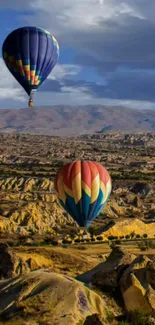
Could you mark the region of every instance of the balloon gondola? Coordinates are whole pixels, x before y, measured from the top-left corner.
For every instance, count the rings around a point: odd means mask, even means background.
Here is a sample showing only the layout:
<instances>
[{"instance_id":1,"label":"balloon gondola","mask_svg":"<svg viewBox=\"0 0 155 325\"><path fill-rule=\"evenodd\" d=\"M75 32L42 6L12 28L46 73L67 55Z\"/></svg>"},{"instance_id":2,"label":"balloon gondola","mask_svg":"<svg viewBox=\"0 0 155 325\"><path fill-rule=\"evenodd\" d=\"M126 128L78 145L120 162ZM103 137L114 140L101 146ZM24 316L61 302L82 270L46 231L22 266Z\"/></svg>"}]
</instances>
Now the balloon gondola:
<instances>
[{"instance_id":1,"label":"balloon gondola","mask_svg":"<svg viewBox=\"0 0 155 325\"><path fill-rule=\"evenodd\" d=\"M3 44L2 51L2 55L5 63L7 67L12 74L15 78L25 90L29 97L29 106L33 108L33 100L34 94L40 86L45 80L51 72L58 60L59 54L59 45L55 37L49 32L41 28L35 27L23 27L13 31L8 35Z\"/></svg>"},{"instance_id":2,"label":"balloon gondola","mask_svg":"<svg viewBox=\"0 0 155 325\"><path fill-rule=\"evenodd\" d=\"M91 224L94 219L98 216L105 206L108 200L111 193L112 185L111 178L107 170L100 164L96 162L92 161L74 161L61 168L58 172L55 179L54 185L59 204L60 204L65 211L76 221L81 228L88 228Z\"/></svg>"}]
</instances>

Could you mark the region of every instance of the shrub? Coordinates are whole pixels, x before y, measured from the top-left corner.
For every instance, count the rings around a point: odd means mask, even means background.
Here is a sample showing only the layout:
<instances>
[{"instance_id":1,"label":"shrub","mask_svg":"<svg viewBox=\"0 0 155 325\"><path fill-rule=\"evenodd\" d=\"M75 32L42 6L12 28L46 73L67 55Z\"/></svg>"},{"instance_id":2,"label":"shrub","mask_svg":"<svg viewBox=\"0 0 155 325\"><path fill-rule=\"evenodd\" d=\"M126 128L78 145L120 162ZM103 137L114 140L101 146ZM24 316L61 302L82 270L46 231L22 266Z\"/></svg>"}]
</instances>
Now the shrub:
<instances>
[{"instance_id":1,"label":"shrub","mask_svg":"<svg viewBox=\"0 0 155 325\"><path fill-rule=\"evenodd\" d=\"M141 242L137 242L137 245L140 250L143 251L150 249L150 248L153 249L155 248L155 243L151 240L146 240L145 242L145 240Z\"/></svg>"},{"instance_id":2,"label":"shrub","mask_svg":"<svg viewBox=\"0 0 155 325\"><path fill-rule=\"evenodd\" d=\"M51 243L53 246L57 246L58 245L58 241L54 240L52 240Z\"/></svg>"},{"instance_id":3,"label":"shrub","mask_svg":"<svg viewBox=\"0 0 155 325\"><path fill-rule=\"evenodd\" d=\"M95 230L91 225L88 230L91 236L93 237L94 233L95 235Z\"/></svg>"},{"instance_id":4,"label":"shrub","mask_svg":"<svg viewBox=\"0 0 155 325\"><path fill-rule=\"evenodd\" d=\"M144 242L140 242L142 241L138 242L137 241L137 245L140 250L143 251L147 250L146 243Z\"/></svg>"},{"instance_id":5,"label":"shrub","mask_svg":"<svg viewBox=\"0 0 155 325\"><path fill-rule=\"evenodd\" d=\"M112 249L117 246L116 243L117 242L109 242L109 247Z\"/></svg>"},{"instance_id":6,"label":"shrub","mask_svg":"<svg viewBox=\"0 0 155 325\"><path fill-rule=\"evenodd\" d=\"M146 251L147 249L147 247L145 246L141 246L140 250L141 248L141 251Z\"/></svg>"},{"instance_id":7,"label":"shrub","mask_svg":"<svg viewBox=\"0 0 155 325\"><path fill-rule=\"evenodd\" d=\"M148 320L148 315L145 314L145 313L138 311L132 311L130 312L129 312L127 316L127 322L128 320L129 324L136 325L151 325L151 323L149 319Z\"/></svg>"},{"instance_id":8,"label":"shrub","mask_svg":"<svg viewBox=\"0 0 155 325\"><path fill-rule=\"evenodd\" d=\"M136 238L140 238L141 237L138 233L136 236Z\"/></svg>"},{"instance_id":9,"label":"shrub","mask_svg":"<svg viewBox=\"0 0 155 325\"><path fill-rule=\"evenodd\" d=\"M147 234L143 234L143 238L147 238L149 236Z\"/></svg>"},{"instance_id":10,"label":"shrub","mask_svg":"<svg viewBox=\"0 0 155 325\"><path fill-rule=\"evenodd\" d=\"M134 238L135 236L135 232L133 230L130 235L131 238Z\"/></svg>"},{"instance_id":11,"label":"shrub","mask_svg":"<svg viewBox=\"0 0 155 325\"><path fill-rule=\"evenodd\" d=\"M48 237L44 239L44 244L48 245L52 244L53 239Z\"/></svg>"},{"instance_id":12,"label":"shrub","mask_svg":"<svg viewBox=\"0 0 155 325\"><path fill-rule=\"evenodd\" d=\"M154 249L155 247L155 242L152 240L147 240L146 243L149 248Z\"/></svg>"},{"instance_id":13,"label":"shrub","mask_svg":"<svg viewBox=\"0 0 155 325\"><path fill-rule=\"evenodd\" d=\"M108 240L114 240L115 238L115 236L108 236Z\"/></svg>"},{"instance_id":14,"label":"shrub","mask_svg":"<svg viewBox=\"0 0 155 325\"><path fill-rule=\"evenodd\" d=\"M108 310L106 314L106 317L108 322L112 322L115 318L115 316L113 312L109 310Z\"/></svg>"},{"instance_id":15,"label":"shrub","mask_svg":"<svg viewBox=\"0 0 155 325\"><path fill-rule=\"evenodd\" d=\"M100 241L103 240L102 236L97 236L96 239Z\"/></svg>"}]
</instances>

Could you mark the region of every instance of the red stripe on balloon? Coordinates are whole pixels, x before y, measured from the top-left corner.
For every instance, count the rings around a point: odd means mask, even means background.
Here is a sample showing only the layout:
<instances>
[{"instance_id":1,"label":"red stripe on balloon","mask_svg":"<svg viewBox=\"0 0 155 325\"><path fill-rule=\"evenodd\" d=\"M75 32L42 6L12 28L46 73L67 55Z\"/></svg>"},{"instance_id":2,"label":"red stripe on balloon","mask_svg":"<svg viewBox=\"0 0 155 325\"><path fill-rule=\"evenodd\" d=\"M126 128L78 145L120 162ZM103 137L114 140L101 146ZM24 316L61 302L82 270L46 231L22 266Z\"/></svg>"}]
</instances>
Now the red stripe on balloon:
<instances>
[{"instance_id":1,"label":"red stripe on balloon","mask_svg":"<svg viewBox=\"0 0 155 325\"><path fill-rule=\"evenodd\" d=\"M81 177L82 181L91 189L91 177L90 164L89 166L88 162L84 161L82 162L81 163L81 175L82 173Z\"/></svg>"},{"instance_id":2,"label":"red stripe on balloon","mask_svg":"<svg viewBox=\"0 0 155 325\"><path fill-rule=\"evenodd\" d=\"M94 163L95 162L89 161L88 162L90 168L91 174L91 184L93 181L99 173L97 167Z\"/></svg>"},{"instance_id":3,"label":"red stripe on balloon","mask_svg":"<svg viewBox=\"0 0 155 325\"><path fill-rule=\"evenodd\" d=\"M74 162L71 175L72 181L80 172L81 174L81 161L77 161L75 162Z\"/></svg>"},{"instance_id":4,"label":"red stripe on balloon","mask_svg":"<svg viewBox=\"0 0 155 325\"><path fill-rule=\"evenodd\" d=\"M100 175L100 179L104 184L108 184L106 183L110 180L110 176L107 170L101 165L95 162L94 163L96 166Z\"/></svg>"},{"instance_id":5,"label":"red stripe on balloon","mask_svg":"<svg viewBox=\"0 0 155 325\"><path fill-rule=\"evenodd\" d=\"M72 190L72 179L71 175L73 166L75 162L73 162L69 164L64 167L62 172L63 174L63 180L65 185L71 190Z\"/></svg>"}]
</instances>

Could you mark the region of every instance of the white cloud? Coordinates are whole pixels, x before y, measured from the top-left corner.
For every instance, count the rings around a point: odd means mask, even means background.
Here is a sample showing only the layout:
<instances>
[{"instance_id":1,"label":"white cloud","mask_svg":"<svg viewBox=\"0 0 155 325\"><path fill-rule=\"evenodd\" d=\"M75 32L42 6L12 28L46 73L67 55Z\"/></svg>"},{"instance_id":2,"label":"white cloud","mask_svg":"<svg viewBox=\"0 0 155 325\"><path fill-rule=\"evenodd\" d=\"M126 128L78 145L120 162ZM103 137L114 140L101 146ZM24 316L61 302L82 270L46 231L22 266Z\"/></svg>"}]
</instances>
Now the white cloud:
<instances>
[{"instance_id":1,"label":"white cloud","mask_svg":"<svg viewBox=\"0 0 155 325\"><path fill-rule=\"evenodd\" d=\"M44 96L42 96L41 92L38 91L38 92L35 97L35 105L37 106L41 106L48 105L46 106L59 105L80 105L91 104L92 102L92 98L91 94L87 94L83 91L85 91L85 89L81 87L80 88L68 87L62 87L62 91L64 92L59 93L55 92L49 93L51 92L44 92Z\"/></svg>"},{"instance_id":2,"label":"white cloud","mask_svg":"<svg viewBox=\"0 0 155 325\"><path fill-rule=\"evenodd\" d=\"M145 18L145 13L146 5L144 5L144 0L141 0L143 4L141 7L138 0L105 0L100 2L100 0L80 0L76 1L70 0L59 0L55 1L49 0L31 0L31 7L35 8L33 14L28 15L26 14L23 18L24 22L33 25L38 25L51 31L56 37L60 45L60 57L61 55L61 49L65 47L72 48L76 50L78 54L84 55L88 57L88 61L92 58L101 62L109 60L117 60L117 56L111 47L116 48L116 52L121 51L122 55L127 56L128 49L134 38L136 37L137 29L131 31L131 34L129 38L130 42L128 42L128 30L134 28L128 19L139 19L143 21ZM122 52L121 43L122 42L127 50ZM134 48L132 44L131 46L134 54ZM137 40L135 40L136 46L138 46ZM143 49L140 54L143 55ZM141 36L141 31L139 33Z\"/></svg>"},{"instance_id":3,"label":"white cloud","mask_svg":"<svg viewBox=\"0 0 155 325\"><path fill-rule=\"evenodd\" d=\"M64 28L73 30L81 30L91 28L90 33L93 29L93 27L97 27L101 20L114 19L118 17L122 14L126 14L130 15L134 17L143 17L143 14L140 9L139 6L135 6L133 2L120 0L80 0L76 1L70 0L59 0L55 1L47 0L31 0L31 8L34 8L36 11L36 16L39 20L41 24L46 22L47 27L54 29L58 33L65 33ZM34 17L29 17L30 21L34 21Z\"/></svg>"},{"instance_id":4,"label":"white cloud","mask_svg":"<svg viewBox=\"0 0 155 325\"><path fill-rule=\"evenodd\" d=\"M0 84L0 100L7 99L11 99L17 101L23 102L27 102L28 98L24 90L12 75L7 68L2 58L0 60L0 69L1 73ZM51 74L49 75L48 79L58 80L62 81L65 77L78 75L77 74L81 71L81 67L77 65L60 65L58 64L53 70ZM71 88L69 92L70 93L73 91L77 93L79 94L80 93L80 89L76 91L75 90L75 88ZM53 98L53 93L47 95L49 98ZM56 94L57 101L62 94ZM47 96L45 94L44 101L43 99L45 105ZM62 87L62 91L66 92L65 86L63 89ZM36 99L37 99L39 92L39 90L36 95ZM39 94L42 96L43 92Z\"/></svg>"},{"instance_id":5,"label":"white cloud","mask_svg":"<svg viewBox=\"0 0 155 325\"><path fill-rule=\"evenodd\" d=\"M81 70L83 68L77 65L69 64L63 65L57 64L54 68L51 73L48 77L48 79L54 79L59 80L64 78L66 77L73 76L77 75Z\"/></svg>"},{"instance_id":6,"label":"white cloud","mask_svg":"<svg viewBox=\"0 0 155 325\"><path fill-rule=\"evenodd\" d=\"M24 102L25 100L24 92L18 83L14 78L5 65L3 59L0 59L0 70L1 74L0 83L0 99L10 99L19 101Z\"/></svg>"},{"instance_id":7,"label":"white cloud","mask_svg":"<svg viewBox=\"0 0 155 325\"><path fill-rule=\"evenodd\" d=\"M98 70L101 70L103 61L106 57L111 61L115 59L121 62L125 59L115 52L118 47L125 57L130 51L130 44L128 40L128 34L123 33L125 23L128 29L128 17L137 18L142 20L147 19L154 20L154 13L155 5L152 0L149 0L149 6L146 0L80 0L76 1L72 0L29 0L25 1L17 0L13 0L13 10L28 9L34 13L25 15L18 13L18 17L23 25L30 24L39 26L48 29L53 32L60 43L60 56L62 47L72 47L77 50L78 49L81 55L86 54L86 58L90 59L90 66L92 57L100 62ZM37 105L68 104L87 104L96 103L116 105L125 105L129 107L150 107L151 103L149 102L142 103L137 101L130 101L93 98L90 93L86 93L86 89L81 87L62 87L63 93L38 92L36 96L36 101ZM26 97L25 92L14 79L0 60L1 77L0 84L0 99L4 98L13 99L23 102ZM59 80L63 82L63 78L68 78L76 75L81 71L82 66L73 64L63 65L57 64L48 78L48 79ZM12 8L12 0L1 0L0 4L0 8ZM140 46L143 41L141 30L141 26L138 26L140 35L139 42ZM133 52L138 42L135 38L135 42L132 49L133 62L135 59ZM137 30L132 30L130 34L131 38L136 34ZM140 47L140 53L146 52ZM121 30L116 28L121 25ZM115 44L114 52L112 45ZM130 31L130 23L129 25L129 33ZM82 64L87 64L87 61Z\"/></svg>"},{"instance_id":8,"label":"white cloud","mask_svg":"<svg viewBox=\"0 0 155 325\"><path fill-rule=\"evenodd\" d=\"M141 102L143 101L125 100L118 100L106 98L95 98L90 94L92 93L87 93L85 92L87 89L83 87L78 88L70 87L63 87L63 92L61 93L52 92L52 94L49 92L44 92L44 96L42 96L42 93L38 91L35 98L35 103L36 107L39 106L43 106L48 105L46 106L59 105L102 105L113 106L126 107L134 109L155 109L155 103L149 101Z\"/></svg>"}]
</instances>

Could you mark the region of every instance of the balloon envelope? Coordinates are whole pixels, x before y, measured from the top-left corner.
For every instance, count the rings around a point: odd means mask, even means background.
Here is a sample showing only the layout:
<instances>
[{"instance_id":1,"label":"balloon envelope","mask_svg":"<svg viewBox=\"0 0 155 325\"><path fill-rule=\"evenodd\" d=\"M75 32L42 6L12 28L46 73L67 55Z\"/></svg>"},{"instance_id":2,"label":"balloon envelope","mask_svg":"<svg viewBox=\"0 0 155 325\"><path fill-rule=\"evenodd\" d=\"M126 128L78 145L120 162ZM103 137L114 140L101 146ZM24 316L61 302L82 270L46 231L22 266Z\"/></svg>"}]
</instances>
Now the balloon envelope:
<instances>
[{"instance_id":1,"label":"balloon envelope","mask_svg":"<svg viewBox=\"0 0 155 325\"><path fill-rule=\"evenodd\" d=\"M16 79L22 86L24 88L28 95L30 95L32 91L37 89L43 82L47 77L54 67L57 62L59 55L59 46L57 41L53 35L47 31L43 29L35 27L24 27L13 31L13 32L8 35L3 44L2 51L3 58L9 70Z\"/></svg>"},{"instance_id":2,"label":"balloon envelope","mask_svg":"<svg viewBox=\"0 0 155 325\"><path fill-rule=\"evenodd\" d=\"M111 178L107 170L103 166L98 163L91 161L75 161L65 166L59 170L56 176L55 181L55 190L60 204L79 225L81 227L89 227L91 223L95 218L103 209L107 202L111 192L112 186Z\"/></svg>"}]
</instances>

